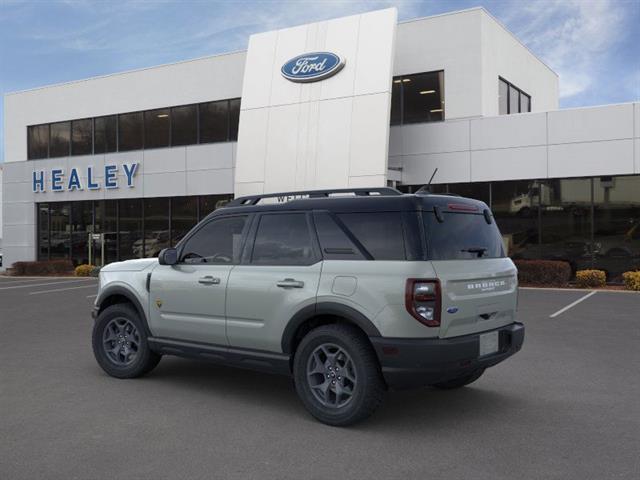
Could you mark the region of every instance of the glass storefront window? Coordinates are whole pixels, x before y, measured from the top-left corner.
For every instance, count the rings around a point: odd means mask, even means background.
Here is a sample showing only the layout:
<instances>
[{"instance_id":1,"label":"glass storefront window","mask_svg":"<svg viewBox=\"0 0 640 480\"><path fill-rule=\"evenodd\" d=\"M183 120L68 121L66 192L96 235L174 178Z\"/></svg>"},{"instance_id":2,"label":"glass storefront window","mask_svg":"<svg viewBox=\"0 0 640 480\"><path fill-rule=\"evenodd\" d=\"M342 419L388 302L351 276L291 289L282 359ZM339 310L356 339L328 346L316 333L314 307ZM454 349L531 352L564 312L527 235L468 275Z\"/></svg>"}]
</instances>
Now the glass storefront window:
<instances>
[{"instance_id":1,"label":"glass storefront window","mask_svg":"<svg viewBox=\"0 0 640 480\"><path fill-rule=\"evenodd\" d=\"M71 124L71 139L72 137L71 152L72 155L87 155L92 154L93 150L92 137L93 123L92 119L74 120Z\"/></svg>"},{"instance_id":2,"label":"glass storefront window","mask_svg":"<svg viewBox=\"0 0 640 480\"><path fill-rule=\"evenodd\" d=\"M229 130L228 126L229 122L228 101L222 101L203 103L199 105L199 117L200 133L199 137L200 143L206 143L227 141Z\"/></svg>"},{"instance_id":3,"label":"glass storefront window","mask_svg":"<svg viewBox=\"0 0 640 480\"><path fill-rule=\"evenodd\" d=\"M120 259L123 260L134 258L139 258L142 256L143 234L142 199L124 199L118 201L119 221L119 251Z\"/></svg>"},{"instance_id":4,"label":"glass storefront window","mask_svg":"<svg viewBox=\"0 0 640 480\"><path fill-rule=\"evenodd\" d=\"M71 232L71 257L76 264L82 264L89 263L88 252L88 236L93 230L93 201L80 201L78 202L70 202L71 214L70 226ZM95 257L91 259L94 265L96 262Z\"/></svg>"},{"instance_id":5,"label":"glass storefront window","mask_svg":"<svg viewBox=\"0 0 640 480\"><path fill-rule=\"evenodd\" d=\"M144 200L144 250L141 242L135 244L134 248L136 256L149 257L156 257L161 250L170 246L169 216L170 208L170 198L153 198Z\"/></svg>"},{"instance_id":6,"label":"glass storefront window","mask_svg":"<svg viewBox=\"0 0 640 480\"><path fill-rule=\"evenodd\" d=\"M231 197L226 195L212 195L208 196L204 196L200 197L199 214L199 220L201 220L216 209L224 205Z\"/></svg>"},{"instance_id":7,"label":"glass storefront window","mask_svg":"<svg viewBox=\"0 0 640 480\"><path fill-rule=\"evenodd\" d=\"M115 152L117 149L117 119L116 115L109 115L111 116L97 117L94 121L94 154Z\"/></svg>"},{"instance_id":8,"label":"glass storefront window","mask_svg":"<svg viewBox=\"0 0 640 480\"><path fill-rule=\"evenodd\" d=\"M143 112L133 112L135 113L122 114L118 116L118 150L123 151L134 150L143 148Z\"/></svg>"},{"instance_id":9,"label":"glass storefront window","mask_svg":"<svg viewBox=\"0 0 640 480\"><path fill-rule=\"evenodd\" d=\"M170 143L170 122L171 122L169 109L157 109L144 112L144 143L146 149L168 147Z\"/></svg>"},{"instance_id":10,"label":"glass storefront window","mask_svg":"<svg viewBox=\"0 0 640 480\"><path fill-rule=\"evenodd\" d=\"M198 122L197 117L197 105L189 105L187 106L175 107L171 109L171 142L172 146L179 146L193 144L197 143L197 126Z\"/></svg>"},{"instance_id":11,"label":"glass storefront window","mask_svg":"<svg viewBox=\"0 0 640 480\"><path fill-rule=\"evenodd\" d=\"M176 197L171 199L171 245L175 246L189 231L197 223L198 199L197 197Z\"/></svg>"},{"instance_id":12,"label":"glass storefront window","mask_svg":"<svg viewBox=\"0 0 640 480\"><path fill-rule=\"evenodd\" d=\"M444 71L439 71L394 77L392 87L392 96L391 125L403 124L442 121L445 117L444 78Z\"/></svg>"},{"instance_id":13,"label":"glass storefront window","mask_svg":"<svg viewBox=\"0 0 640 480\"><path fill-rule=\"evenodd\" d=\"M239 122L241 101L238 97L238 99L233 99L229 101L229 141L237 141L238 135Z\"/></svg>"},{"instance_id":14,"label":"glass storefront window","mask_svg":"<svg viewBox=\"0 0 640 480\"><path fill-rule=\"evenodd\" d=\"M38 260L48 260L49 258L49 204L38 204Z\"/></svg>"},{"instance_id":15,"label":"glass storefront window","mask_svg":"<svg viewBox=\"0 0 640 480\"><path fill-rule=\"evenodd\" d=\"M104 248L105 265L118 260L118 217L117 213L118 205L117 201L100 201L95 203L95 217L93 229L94 233L102 234L104 241L104 246L94 243L96 250L96 254L101 260L102 252L99 248Z\"/></svg>"},{"instance_id":16,"label":"glass storefront window","mask_svg":"<svg viewBox=\"0 0 640 480\"><path fill-rule=\"evenodd\" d=\"M594 189L594 267L606 270L609 281L621 281L621 273L632 270L640 270L640 176L619 176L615 177L597 177L593 179Z\"/></svg>"},{"instance_id":17,"label":"glass storefront window","mask_svg":"<svg viewBox=\"0 0 640 480\"><path fill-rule=\"evenodd\" d=\"M28 127L28 158L33 159L48 158L49 140L49 124L45 125L40 125Z\"/></svg>"},{"instance_id":18,"label":"glass storefront window","mask_svg":"<svg viewBox=\"0 0 640 480\"><path fill-rule=\"evenodd\" d=\"M50 229L49 244L50 259L70 258L70 245L71 241L70 234L70 226L69 222L70 216L70 203L51 203L49 211L49 225Z\"/></svg>"},{"instance_id":19,"label":"glass storefront window","mask_svg":"<svg viewBox=\"0 0 640 480\"><path fill-rule=\"evenodd\" d=\"M59 122L50 124L49 157L61 157L70 155L70 148L71 126L70 122Z\"/></svg>"}]
</instances>

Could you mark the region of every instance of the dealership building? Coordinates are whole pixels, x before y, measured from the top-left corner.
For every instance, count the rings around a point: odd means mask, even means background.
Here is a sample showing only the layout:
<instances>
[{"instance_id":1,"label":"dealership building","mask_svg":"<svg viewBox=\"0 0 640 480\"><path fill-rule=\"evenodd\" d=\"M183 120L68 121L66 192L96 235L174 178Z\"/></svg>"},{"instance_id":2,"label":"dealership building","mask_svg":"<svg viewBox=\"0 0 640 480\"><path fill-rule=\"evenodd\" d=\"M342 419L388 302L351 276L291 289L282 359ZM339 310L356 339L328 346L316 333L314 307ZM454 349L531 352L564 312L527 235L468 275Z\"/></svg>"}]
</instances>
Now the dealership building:
<instances>
[{"instance_id":1,"label":"dealership building","mask_svg":"<svg viewBox=\"0 0 640 480\"><path fill-rule=\"evenodd\" d=\"M432 179L431 191L479 198L491 206L511 257L566 259L577 269L591 266L606 269L612 281L628 268L640 268L640 102L575 109L558 109L558 76L483 8L477 8L398 23L394 8L252 35L247 50L18 92L5 95L5 156L2 191L4 267L21 260L71 259L75 263L101 264L124 259L156 255L160 249L176 243L200 219L236 195L331 188L392 186L411 193Z\"/></svg>"}]
</instances>

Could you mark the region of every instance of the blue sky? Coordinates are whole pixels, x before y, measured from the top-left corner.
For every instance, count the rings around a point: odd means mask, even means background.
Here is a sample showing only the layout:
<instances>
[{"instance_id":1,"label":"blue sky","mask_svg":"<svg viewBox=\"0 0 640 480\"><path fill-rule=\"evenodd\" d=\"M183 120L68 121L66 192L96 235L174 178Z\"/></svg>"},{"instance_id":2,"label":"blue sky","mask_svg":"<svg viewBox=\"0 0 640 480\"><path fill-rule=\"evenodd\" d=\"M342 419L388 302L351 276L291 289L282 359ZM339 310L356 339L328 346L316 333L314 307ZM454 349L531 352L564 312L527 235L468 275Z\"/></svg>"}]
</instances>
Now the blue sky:
<instances>
[{"instance_id":1,"label":"blue sky","mask_svg":"<svg viewBox=\"0 0 640 480\"><path fill-rule=\"evenodd\" d=\"M27 2L0 0L0 94L46 85L246 48L249 34L395 5L402 20L482 5L515 33L528 47L560 75L561 108L640 100L640 0L448 0L420 1L408 0L386 1L337 0L295 1L207 1L201 0L167 1L135 1L43 0ZM4 121L0 112L0 128Z\"/></svg>"}]
</instances>

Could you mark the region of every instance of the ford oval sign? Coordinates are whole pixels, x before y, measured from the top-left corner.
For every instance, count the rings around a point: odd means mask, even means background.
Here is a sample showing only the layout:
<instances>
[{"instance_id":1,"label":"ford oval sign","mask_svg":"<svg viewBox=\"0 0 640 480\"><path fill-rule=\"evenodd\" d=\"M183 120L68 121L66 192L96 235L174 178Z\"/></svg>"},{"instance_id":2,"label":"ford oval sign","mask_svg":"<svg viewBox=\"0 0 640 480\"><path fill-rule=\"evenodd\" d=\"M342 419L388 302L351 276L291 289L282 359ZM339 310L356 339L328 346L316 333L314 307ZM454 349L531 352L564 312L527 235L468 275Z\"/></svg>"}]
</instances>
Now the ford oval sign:
<instances>
[{"instance_id":1,"label":"ford oval sign","mask_svg":"<svg viewBox=\"0 0 640 480\"><path fill-rule=\"evenodd\" d=\"M312 82L322 80L330 77L339 72L345 66L345 59L341 58L336 54L329 52L313 52L300 55L291 59L284 64L281 69L282 75L287 79L293 82Z\"/></svg>"}]
</instances>

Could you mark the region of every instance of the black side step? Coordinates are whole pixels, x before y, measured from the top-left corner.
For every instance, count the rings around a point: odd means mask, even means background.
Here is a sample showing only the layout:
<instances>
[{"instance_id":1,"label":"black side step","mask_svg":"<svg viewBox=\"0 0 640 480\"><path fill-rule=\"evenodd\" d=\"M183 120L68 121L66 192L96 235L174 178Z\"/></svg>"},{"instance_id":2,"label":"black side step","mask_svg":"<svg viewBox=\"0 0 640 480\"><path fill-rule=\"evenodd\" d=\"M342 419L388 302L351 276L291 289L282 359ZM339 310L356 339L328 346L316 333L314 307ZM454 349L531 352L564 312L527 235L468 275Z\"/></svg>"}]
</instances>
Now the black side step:
<instances>
[{"instance_id":1,"label":"black side step","mask_svg":"<svg viewBox=\"0 0 640 480\"><path fill-rule=\"evenodd\" d=\"M148 337L149 347L157 353L197 359L230 366L290 376L291 372L290 363L290 355L286 354L249 349L245 349L211 344L185 341L159 337Z\"/></svg>"}]
</instances>

